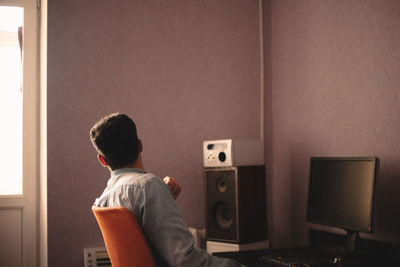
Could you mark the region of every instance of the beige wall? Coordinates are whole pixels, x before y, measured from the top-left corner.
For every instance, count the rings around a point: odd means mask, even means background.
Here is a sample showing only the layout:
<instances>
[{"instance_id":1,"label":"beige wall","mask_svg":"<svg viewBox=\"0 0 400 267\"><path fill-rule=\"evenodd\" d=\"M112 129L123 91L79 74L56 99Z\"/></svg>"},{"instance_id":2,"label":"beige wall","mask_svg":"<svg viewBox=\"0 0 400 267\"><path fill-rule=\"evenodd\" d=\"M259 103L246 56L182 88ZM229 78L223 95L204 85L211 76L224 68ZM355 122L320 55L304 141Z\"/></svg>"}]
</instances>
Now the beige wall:
<instances>
[{"instance_id":1,"label":"beige wall","mask_svg":"<svg viewBox=\"0 0 400 267\"><path fill-rule=\"evenodd\" d=\"M400 242L400 217L398 211L400 180L400 119L400 2L396 0L330 0L324 1L300 0L271 1L268 12L270 16L270 44L266 48L267 61L270 66L266 75L269 85L266 90L271 97L272 113L272 158L269 165L273 166L269 197L270 217L270 236L276 246L303 244L307 241L307 230L308 226L305 222L309 160L310 156L378 156L381 160L380 174L377 184L375 219L376 233L366 237L396 243Z\"/></svg>"},{"instance_id":2,"label":"beige wall","mask_svg":"<svg viewBox=\"0 0 400 267\"><path fill-rule=\"evenodd\" d=\"M83 263L82 248L101 245L101 236L90 209L95 197L100 195L110 174L99 165L88 137L89 129L99 118L108 113L118 111L128 113L137 123L139 135L144 144L144 165L147 170L161 176L169 175L175 177L183 184L183 190L177 202L188 226L203 227L202 140L227 138L259 138L260 128L260 62L258 0L180 1L149 0L121 1L66 1L48 0L48 210L49 266L79 266Z\"/></svg>"}]
</instances>

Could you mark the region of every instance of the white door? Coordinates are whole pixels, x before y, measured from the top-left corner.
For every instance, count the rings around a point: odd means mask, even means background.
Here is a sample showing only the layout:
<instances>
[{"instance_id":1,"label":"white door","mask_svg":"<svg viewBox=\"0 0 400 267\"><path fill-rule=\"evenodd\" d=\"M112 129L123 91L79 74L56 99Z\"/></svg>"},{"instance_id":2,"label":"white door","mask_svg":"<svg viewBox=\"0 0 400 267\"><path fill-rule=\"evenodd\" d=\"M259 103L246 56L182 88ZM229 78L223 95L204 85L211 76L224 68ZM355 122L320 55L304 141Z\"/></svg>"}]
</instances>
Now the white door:
<instances>
[{"instance_id":1,"label":"white door","mask_svg":"<svg viewBox=\"0 0 400 267\"><path fill-rule=\"evenodd\" d=\"M0 266L9 267L17 267L38 266L38 243L39 237L38 226L39 154L39 120L38 51L38 12L36 0L0 0L0 126Z\"/></svg>"}]
</instances>

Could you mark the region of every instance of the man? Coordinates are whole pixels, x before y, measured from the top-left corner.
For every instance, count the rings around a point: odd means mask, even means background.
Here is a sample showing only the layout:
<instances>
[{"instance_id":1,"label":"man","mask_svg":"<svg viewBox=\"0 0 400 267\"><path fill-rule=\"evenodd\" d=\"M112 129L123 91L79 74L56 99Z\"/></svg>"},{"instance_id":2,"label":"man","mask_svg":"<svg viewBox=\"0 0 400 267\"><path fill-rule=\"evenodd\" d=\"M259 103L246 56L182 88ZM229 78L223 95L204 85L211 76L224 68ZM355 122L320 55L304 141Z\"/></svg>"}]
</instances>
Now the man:
<instances>
[{"instance_id":1,"label":"man","mask_svg":"<svg viewBox=\"0 0 400 267\"><path fill-rule=\"evenodd\" d=\"M143 144L137 136L136 125L127 115L117 113L106 116L93 126L90 132L90 137L93 144L98 153L98 159L102 165L110 170L111 176L102 195L95 200L95 205L100 207L123 206L132 211L143 230L144 234L148 240L154 256L157 266L183 266L187 267L196 266L241 266L237 262L212 256L205 251L194 247L194 240L184 223L182 216L174 200L179 194L181 187L173 178L167 177L163 179L144 171L141 153L143 149Z\"/></svg>"}]
</instances>

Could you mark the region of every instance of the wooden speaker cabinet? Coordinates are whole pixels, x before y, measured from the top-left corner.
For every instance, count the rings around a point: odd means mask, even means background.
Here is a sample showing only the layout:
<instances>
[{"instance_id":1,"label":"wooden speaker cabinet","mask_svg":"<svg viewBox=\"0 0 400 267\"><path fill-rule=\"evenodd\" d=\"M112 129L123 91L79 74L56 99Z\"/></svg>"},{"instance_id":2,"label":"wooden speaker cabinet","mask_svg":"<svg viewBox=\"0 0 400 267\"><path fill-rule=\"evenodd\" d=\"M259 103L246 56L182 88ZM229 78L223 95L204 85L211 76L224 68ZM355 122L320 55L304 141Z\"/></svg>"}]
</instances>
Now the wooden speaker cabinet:
<instances>
[{"instance_id":1,"label":"wooden speaker cabinet","mask_svg":"<svg viewBox=\"0 0 400 267\"><path fill-rule=\"evenodd\" d=\"M205 202L206 225L206 240L243 244L260 241L267 240L266 190L265 175L265 166L239 166L237 167L205 168L204 171L206 203Z\"/></svg>"}]
</instances>

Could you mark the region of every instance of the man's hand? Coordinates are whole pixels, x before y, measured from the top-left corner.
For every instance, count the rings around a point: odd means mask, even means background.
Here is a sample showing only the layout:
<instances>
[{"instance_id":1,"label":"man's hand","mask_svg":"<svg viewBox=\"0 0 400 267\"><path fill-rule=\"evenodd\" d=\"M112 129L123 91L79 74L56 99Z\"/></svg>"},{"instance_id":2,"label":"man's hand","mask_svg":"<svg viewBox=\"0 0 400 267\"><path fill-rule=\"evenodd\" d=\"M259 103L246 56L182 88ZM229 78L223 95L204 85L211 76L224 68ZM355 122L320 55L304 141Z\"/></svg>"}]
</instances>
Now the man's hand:
<instances>
[{"instance_id":1,"label":"man's hand","mask_svg":"<svg viewBox=\"0 0 400 267\"><path fill-rule=\"evenodd\" d=\"M174 178L167 176L162 180L168 185L173 195L174 199L176 199L179 195L181 191L182 187L181 186Z\"/></svg>"}]
</instances>

